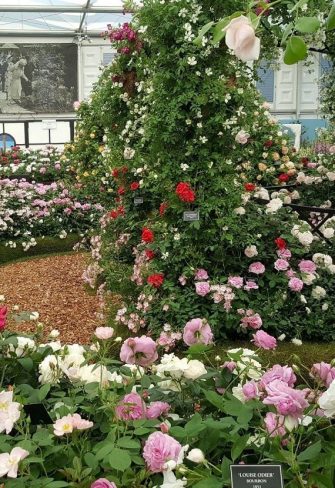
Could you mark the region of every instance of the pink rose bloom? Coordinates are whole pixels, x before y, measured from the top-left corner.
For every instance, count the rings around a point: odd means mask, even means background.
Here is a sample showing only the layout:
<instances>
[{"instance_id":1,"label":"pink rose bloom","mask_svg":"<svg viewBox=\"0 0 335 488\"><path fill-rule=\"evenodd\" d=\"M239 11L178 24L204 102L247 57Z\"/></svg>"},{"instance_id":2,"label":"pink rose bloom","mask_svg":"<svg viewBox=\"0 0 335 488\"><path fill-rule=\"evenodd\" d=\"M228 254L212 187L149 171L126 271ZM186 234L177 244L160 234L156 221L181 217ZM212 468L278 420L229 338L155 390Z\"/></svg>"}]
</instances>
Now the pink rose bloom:
<instances>
[{"instance_id":1,"label":"pink rose bloom","mask_svg":"<svg viewBox=\"0 0 335 488\"><path fill-rule=\"evenodd\" d=\"M236 362L234 361L226 361L222 366L223 368L227 368L230 372L234 371L236 367Z\"/></svg>"},{"instance_id":2,"label":"pink rose bloom","mask_svg":"<svg viewBox=\"0 0 335 488\"><path fill-rule=\"evenodd\" d=\"M278 271L286 271L289 267L290 266L288 262L289 261L287 261L283 259L277 259L274 264L275 269Z\"/></svg>"},{"instance_id":3,"label":"pink rose bloom","mask_svg":"<svg viewBox=\"0 0 335 488\"><path fill-rule=\"evenodd\" d=\"M248 382L243 385L242 390L243 394L247 400L249 400L260 397L259 396L259 391L257 383L253 380Z\"/></svg>"},{"instance_id":4,"label":"pink rose bloom","mask_svg":"<svg viewBox=\"0 0 335 488\"><path fill-rule=\"evenodd\" d=\"M280 436L281 437L285 435L286 433L285 427L284 425L285 417L281 415L276 415L276 414L272 412L268 412L264 418L265 426L267 430L270 437Z\"/></svg>"},{"instance_id":5,"label":"pink rose bloom","mask_svg":"<svg viewBox=\"0 0 335 488\"><path fill-rule=\"evenodd\" d=\"M259 329L262 325L263 323L261 318L259 314L257 314L259 313L248 316L247 316L241 319L241 326L244 327L249 327L252 329Z\"/></svg>"},{"instance_id":6,"label":"pink rose bloom","mask_svg":"<svg viewBox=\"0 0 335 488\"><path fill-rule=\"evenodd\" d=\"M74 111L75 109L76 111L79 110L81 103L80 101L75 101L73 104ZM96 488L95 486L94 488Z\"/></svg>"},{"instance_id":7,"label":"pink rose bloom","mask_svg":"<svg viewBox=\"0 0 335 488\"><path fill-rule=\"evenodd\" d=\"M267 393L267 397L263 401L264 404L275 406L279 414L292 417L296 419L302 416L304 410L308 405L305 396L306 396L306 392L289 387L285 382L279 380L275 380L264 387Z\"/></svg>"},{"instance_id":8,"label":"pink rose bloom","mask_svg":"<svg viewBox=\"0 0 335 488\"><path fill-rule=\"evenodd\" d=\"M114 329L110 327L97 327L95 331L95 334L97 338L102 340L106 340L110 339L113 335L114 333Z\"/></svg>"},{"instance_id":9,"label":"pink rose bloom","mask_svg":"<svg viewBox=\"0 0 335 488\"><path fill-rule=\"evenodd\" d=\"M210 284L206 281L200 281L195 283L195 287L197 295L204 297L205 296L209 293L210 293L211 289Z\"/></svg>"},{"instance_id":10,"label":"pink rose bloom","mask_svg":"<svg viewBox=\"0 0 335 488\"><path fill-rule=\"evenodd\" d=\"M236 134L235 139L235 141L243 145L247 143L250 137L250 134L243 130L241 130Z\"/></svg>"},{"instance_id":11,"label":"pink rose bloom","mask_svg":"<svg viewBox=\"0 0 335 488\"><path fill-rule=\"evenodd\" d=\"M242 288L243 286L243 279L242 277L232 276L228 278L228 284L235 288Z\"/></svg>"},{"instance_id":12,"label":"pink rose bloom","mask_svg":"<svg viewBox=\"0 0 335 488\"><path fill-rule=\"evenodd\" d=\"M108 480L104 478L101 478L97 480L91 485L91 488L116 488L118 487L114 484L116 483L111 482Z\"/></svg>"},{"instance_id":13,"label":"pink rose bloom","mask_svg":"<svg viewBox=\"0 0 335 488\"><path fill-rule=\"evenodd\" d=\"M289 281L289 287L292 291L296 292L300 292L302 289L304 285L303 281L298 278L294 277L292 277Z\"/></svg>"},{"instance_id":14,"label":"pink rose bloom","mask_svg":"<svg viewBox=\"0 0 335 488\"><path fill-rule=\"evenodd\" d=\"M58 163L55 164L55 169L58 170L62 169L61 168L61 165Z\"/></svg>"},{"instance_id":15,"label":"pink rose bloom","mask_svg":"<svg viewBox=\"0 0 335 488\"><path fill-rule=\"evenodd\" d=\"M179 277L178 280L181 285L184 286L186 285L187 281L186 277L182 275L182 276Z\"/></svg>"},{"instance_id":16,"label":"pink rose bloom","mask_svg":"<svg viewBox=\"0 0 335 488\"><path fill-rule=\"evenodd\" d=\"M166 415L169 411L171 407L170 406L167 402L157 401L156 402L152 402L147 408L146 413L147 419L156 419L161 416Z\"/></svg>"},{"instance_id":17,"label":"pink rose bloom","mask_svg":"<svg viewBox=\"0 0 335 488\"><path fill-rule=\"evenodd\" d=\"M72 415L72 424L74 429L83 430L93 427L93 422L87 420L82 418L79 414L76 413Z\"/></svg>"},{"instance_id":18,"label":"pink rose bloom","mask_svg":"<svg viewBox=\"0 0 335 488\"><path fill-rule=\"evenodd\" d=\"M253 334L253 338L252 342L258 347L263 348L261 349L271 350L276 348L277 346L277 340L272 336L266 333L265 331L260 330Z\"/></svg>"},{"instance_id":19,"label":"pink rose bloom","mask_svg":"<svg viewBox=\"0 0 335 488\"><path fill-rule=\"evenodd\" d=\"M149 337L143 335L140 337L130 338L125 341L121 347L120 356L120 360L127 364L136 364L145 367L149 366L158 359L157 346L155 342Z\"/></svg>"},{"instance_id":20,"label":"pink rose bloom","mask_svg":"<svg viewBox=\"0 0 335 488\"><path fill-rule=\"evenodd\" d=\"M41 167L39 171L41 175L42 174L45 174L46 172L46 168L45 167Z\"/></svg>"},{"instance_id":21,"label":"pink rose bloom","mask_svg":"<svg viewBox=\"0 0 335 488\"><path fill-rule=\"evenodd\" d=\"M205 319L196 318L190 321L185 325L183 333L183 339L185 343L189 346L193 344L203 344L207 345L213 342L213 334L210 327L208 323Z\"/></svg>"},{"instance_id":22,"label":"pink rose bloom","mask_svg":"<svg viewBox=\"0 0 335 488\"><path fill-rule=\"evenodd\" d=\"M289 260L292 256L292 254L290 250L286 248L284 249L278 249L277 252L278 257L284 259Z\"/></svg>"},{"instance_id":23,"label":"pink rose bloom","mask_svg":"<svg viewBox=\"0 0 335 488\"><path fill-rule=\"evenodd\" d=\"M162 432L153 432L148 438L144 446L143 453L143 457L146 462L148 470L154 473L163 472L166 468L165 466L167 462L172 460L177 463L182 449L182 445L172 437L167 434L163 434Z\"/></svg>"},{"instance_id":24,"label":"pink rose bloom","mask_svg":"<svg viewBox=\"0 0 335 488\"><path fill-rule=\"evenodd\" d=\"M125 421L129 420L133 420L142 419L146 418L146 409L145 405L140 396L136 393L131 393L126 395L125 395L121 402L116 406L115 412L117 418Z\"/></svg>"},{"instance_id":25,"label":"pink rose bloom","mask_svg":"<svg viewBox=\"0 0 335 488\"><path fill-rule=\"evenodd\" d=\"M288 386L293 387L296 381L296 377L292 368L288 366L283 366L276 364L264 374L261 378L260 383L263 388L268 384L275 380L279 380L286 383Z\"/></svg>"},{"instance_id":26,"label":"pink rose bloom","mask_svg":"<svg viewBox=\"0 0 335 488\"><path fill-rule=\"evenodd\" d=\"M260 262L255 262L251 264L250 264L249 268L249 272L258 275L263 274L265 271L265 266Z\"/></svg>"},{"instance_id":27,"label":"pink rose bloom","mask_svg":"<svg viewBox=\"0 0 335 488\"><path fill-rule=\"evenodd\" d=\"M258 60L260 53L260 39L256 37L254 27L248 18L242 15L231 20L224 30L226 32L225 41L228 48L233 51L235 56L244 62Z\"/></svg>"},{"instance_id":28,"label":"pink rose bloom","mask_svg":"<svg viewBox=\"0 0 335 488\"><path fill-rule=\"evenodd\" d=\"M205 280L209 279L209 277L208 272L204 269L200 269L202 268L198 269L197 268L195 275L195 280Z\"/></svg>"},{"instance_id":29,"label":"pink rose bloom","mask_svg":"<svg viewBox=\"0 0 335 488\"><path fill-rule=\"evenodd\" d=\"M333 367L329 364L324 362L320 362L322 363L317 363L312 365L311 371L311 375L312 377L322 381L327 388L329 387L333 380L335 380L335 367Z\"/></svg>"},{"instance_id":30,"label":"pink rose bloom","mask_svg":"<svg viewBox=\"0 0 335 488\"><path fill-rule=\"evenodd\" d=\"M298 265L301 272L306 273L314 274L317 268L316 264L313 261L309 260L301 260L299 264Z\"/></svg>"},{"instance_id":31,"label":"pink rose bloom","mask_svg":"<svg viewBox=\"0 0 335 488\"><path fill-rule=\"evenodd\" d=\"M259 287L254 281L248 280L247 279L246 284L244 287L244 290L248 291L253 290L257 290Z\"/></svg>"},{"instance_id":32,"label":"pink rose bloom","mask_svg":"<svg viewBox=\"0 0 335 488\"><path fill-rule=\"evenodd\" d=\"M287 274L285 275L289 278L294 278L296 276L296 272L291 269L288 269L285 274Z\"/></svg>"}]
</instances>

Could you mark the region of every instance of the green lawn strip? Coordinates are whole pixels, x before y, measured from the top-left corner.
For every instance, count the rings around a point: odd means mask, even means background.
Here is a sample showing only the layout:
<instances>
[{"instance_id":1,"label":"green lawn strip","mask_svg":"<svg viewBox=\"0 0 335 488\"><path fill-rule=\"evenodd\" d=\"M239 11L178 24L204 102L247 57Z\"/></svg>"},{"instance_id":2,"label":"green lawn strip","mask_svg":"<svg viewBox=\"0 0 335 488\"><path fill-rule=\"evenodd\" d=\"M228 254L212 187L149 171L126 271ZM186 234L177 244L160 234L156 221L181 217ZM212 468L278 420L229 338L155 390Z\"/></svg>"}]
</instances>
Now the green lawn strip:
<instances>
[{"instance_id":1,"label":"green lawn strip","mask_svg":"<svg viewBox=\"0 0 335 488\"><path fill-rule=\"evenodd\" d=\"M34 257L39 257L48 256L51 254L67 253L73 250L73 246L82 238L77 234L69 234L64 240L57 237L53 237L47 236L43 238L36 238L37 246L31 247L28 251L24 251L20 241L16 241L17 247L15 248L11 248L0 241L0 266L11 262L25 260Z\"/></svg>"}]
</instances>

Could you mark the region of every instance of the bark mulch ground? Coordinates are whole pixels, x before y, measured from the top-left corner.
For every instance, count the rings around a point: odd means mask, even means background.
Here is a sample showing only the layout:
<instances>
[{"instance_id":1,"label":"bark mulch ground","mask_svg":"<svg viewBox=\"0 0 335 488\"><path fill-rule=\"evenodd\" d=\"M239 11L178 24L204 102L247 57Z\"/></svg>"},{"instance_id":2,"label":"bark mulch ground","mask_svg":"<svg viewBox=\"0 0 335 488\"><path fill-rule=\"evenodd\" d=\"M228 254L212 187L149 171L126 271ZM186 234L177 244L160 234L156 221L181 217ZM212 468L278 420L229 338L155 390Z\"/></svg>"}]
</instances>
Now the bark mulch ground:
<instances>
[{"instance_id":1,"label":"bark mulch ground","mask_svg":"<svg viewBox=\"0 0 335 488\"><path fill-rule=\"evenodd\" d=\"M95 315L98 311L98 301L95 295L87 292L81 277L87 263L88 258L86 254L78 253L66 255L57 255L8 264L0 268L0 295L5 295L6 303L12 311L14 306L18 305L20 311L38 312L40 316L38 321L44 323L46 336L53 329L58 329L61 334L59 339L63 342L72 343L76 342L85 343L90 342L90 338L98 323ZM11 319L7 327L11 330L18 330L22 332L32 332L37 322L23 322L18 325Z\"/></svg>"}]
</instances>

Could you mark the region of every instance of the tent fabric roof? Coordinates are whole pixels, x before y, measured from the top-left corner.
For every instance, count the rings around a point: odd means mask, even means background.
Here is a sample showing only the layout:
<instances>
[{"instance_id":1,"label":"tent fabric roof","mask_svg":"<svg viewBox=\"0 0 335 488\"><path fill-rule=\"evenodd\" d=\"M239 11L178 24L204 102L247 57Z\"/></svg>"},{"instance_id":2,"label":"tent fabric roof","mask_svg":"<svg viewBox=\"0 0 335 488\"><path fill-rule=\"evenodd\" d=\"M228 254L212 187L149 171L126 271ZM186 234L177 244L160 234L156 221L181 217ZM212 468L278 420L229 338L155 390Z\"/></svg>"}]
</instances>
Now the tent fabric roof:
<instances>
[{"instance_id":1,"label":"tent fabric roof","mask_svg":"<svg viewBox=\"0 0 335 488\"><path fill-rule=\"evenodd\" d=\"M6 0L0 2L0 36L10 35L14 36L35 35L44 35L49 36L60 35L69 36L84 33L88 35L97 35L106 30L107 24L117 25L130 20L131 16L123 13L123 4L122 0Z\"/></svg>"}]
</instances>

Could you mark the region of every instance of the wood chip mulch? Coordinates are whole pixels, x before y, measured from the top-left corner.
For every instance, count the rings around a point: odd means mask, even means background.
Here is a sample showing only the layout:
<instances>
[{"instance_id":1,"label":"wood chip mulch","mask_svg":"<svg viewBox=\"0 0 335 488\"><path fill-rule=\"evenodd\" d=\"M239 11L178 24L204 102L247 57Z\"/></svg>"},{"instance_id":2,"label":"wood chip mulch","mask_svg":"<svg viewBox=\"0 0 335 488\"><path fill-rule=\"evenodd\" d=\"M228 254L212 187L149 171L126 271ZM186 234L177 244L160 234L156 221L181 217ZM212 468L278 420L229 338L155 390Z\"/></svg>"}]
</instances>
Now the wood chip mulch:
<instances>
[{"instance_id":1,"label":"wood chip mulch","mask_svg":"<svg viewBox=\"0 0 335 488\"><path fill-rule=\"evenodd\" d=\"M20 311L36 312L40 314L38 321L44 323L45 337L53 329L57 329L61 332L59 339L66 343L89 343L93 332L99 324L95 316L98 311L98 301L95 295L87 292L82 279L82 274L88 262L88 255L81 253L62 255L33 259L26 261L9 264L0 268L0 294L5 296L5 303L13 312L13 306L18 305ZM17 325L13 320L9 320L8 329L24 332L30 332L34 330L37 322L23 322Z\"/></svg>"}]
</instances>

